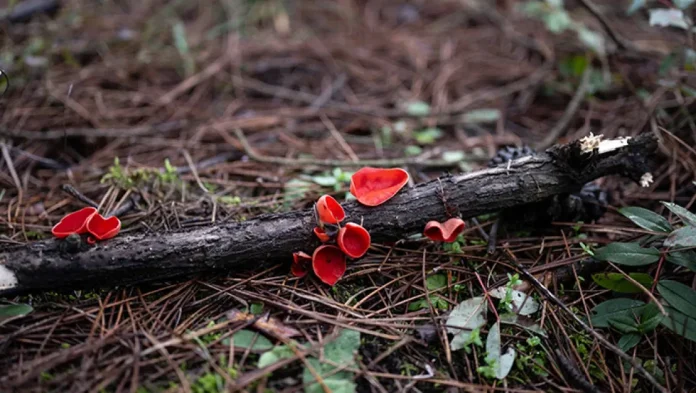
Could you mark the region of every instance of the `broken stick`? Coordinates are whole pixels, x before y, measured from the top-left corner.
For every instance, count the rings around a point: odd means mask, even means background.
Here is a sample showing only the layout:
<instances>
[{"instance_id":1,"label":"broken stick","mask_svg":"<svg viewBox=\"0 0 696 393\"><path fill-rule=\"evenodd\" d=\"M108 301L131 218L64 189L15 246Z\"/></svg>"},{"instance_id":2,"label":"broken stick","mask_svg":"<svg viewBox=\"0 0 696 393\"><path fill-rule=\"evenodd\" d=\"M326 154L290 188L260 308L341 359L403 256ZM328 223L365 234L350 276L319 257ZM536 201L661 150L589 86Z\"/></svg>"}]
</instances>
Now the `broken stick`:
<instances>
[{"instance_id":1,"label":"broken stick","mask_svg":"<svg viewBox=\"0 0 696 393\"><path fill-rule=\"evenodd\" d=\"M166 280L206 272L233 272L239 269L292 261L291 253L300 250L310 252L319 244L312 231L315 225L312 209L285 213L262 215L243 222L233 222L161 233L142 233L120 236L92 246L66 247L66 240L49 240L31 243L0 251L0 295L42 290L123 285ZM457 207L464 219L541 201L555 195L577 191L587 182L608 175L623 175L637 182L644 181L650 170L648 159L656 150L657 142L651 133L617 142L585 139L565 145L555 146L542 153L513 161L508 164L467 174L444 177L403 190L387 203L377 207L364 207L355 202L344 203L348 221L361 222L370 233L374 242L393 241L422 231L427 221L447 219L447 208L443 203L443 193L449 207Z\"/></svg>"}]
</instances>

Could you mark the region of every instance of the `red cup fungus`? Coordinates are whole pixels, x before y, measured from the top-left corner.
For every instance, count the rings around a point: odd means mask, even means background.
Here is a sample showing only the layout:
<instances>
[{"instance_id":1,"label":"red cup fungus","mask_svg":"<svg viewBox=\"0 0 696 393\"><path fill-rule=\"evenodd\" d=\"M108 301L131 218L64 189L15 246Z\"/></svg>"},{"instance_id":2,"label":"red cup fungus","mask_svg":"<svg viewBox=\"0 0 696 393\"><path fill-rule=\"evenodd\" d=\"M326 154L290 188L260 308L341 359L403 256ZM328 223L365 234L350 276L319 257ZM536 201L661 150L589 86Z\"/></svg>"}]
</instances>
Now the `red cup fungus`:
<instances>
[{"instance_id":1,"label":"red cup fungus","mask_svg":"<svg viewBox=\"0 0 696 393\"><path fill-rule=\"evenodd\" d=\"M319 227L315 227L313 231L314 233L317 237L322 243L328 242L330 239L330 237L323 228Z\"/></svg>"},{"instance_id":2,"label":"red cup fungus","mask_svg":"<svg viewBox=\"0 0 696 393\"><path fill-rule=\"evenodd\" d=\"M337 243L340 249L347 255L352 258L360 258L366 253L370 246L371 240L369 232L361 226L357 224L348 222L339 230L337 238Z\"/></svg>"},{"instance_id":3,"label":"red cup fungus","mask_svg":"<svg viewBox=\"0 0 696 393\"><path fill-rule=\"evenodd\" d=\"M315 250L312 257L312 264L314 272L321 281L332 286L342 277L346 270L346 262L345 255L338 247L331 245L322 245Z\"/></svg>"},{"instance_id":4,"label":"red cup fungus","mask_svg":"<svg viewBox=\"0 0 696 393\"><path fill-rule=\"evenodd\" d=\"M87 230L98 240L104 240L112 238L117 235L121 227L121 221L115 216L105 218L99 214L94 214L87 224Z\"/></svg>"},{"instance_id":5,"label":"red cup fungus","mask_svg":"<svg viewBox=\"0 0 696 393\"><path fill-rule=\"evenodd\" d=\"M332 224L337 224L345 219L345 212L341 205L336 200L336 199L329 195L323 195L318 200L315 206L317 214L321 223Z\"/></svg>"},{"instance_id":6,"label":"red cup fungus","mask_svg":"<svg viewBox=\"0 0 696 393\"><path fill-rule=\"evenodd\" d=\"M425 236L434 241L450 243L455 241L458 235L461 234L465 227L465 222L459 218L452 218L442 223L435 221L431 221L426 224L424 231Z\"/></svg>"},{"instance_id":7,"label":"red cup fungus","mask_svg":"<svg viewBox=\"0 0 696 393\"><path fill-rule=\"evenodd\" d=\"M309 271L308 265L313 261L311 256L301 251L293 253L293 262L291 266L291 273L295 276L300 278L305 276Z\"/></svg>"},{"instance_id":8,"label":"red cup fungus","mask_svg":"<svg viewBox=\"0 0 696 393\"><path fill-rule=\"evenodd\" d=\"M385 202L390 199L395 195L405 186L409 179L408 173L404 170L400 168L396 168L384 169L380 168L364 167L353 174L351 178L350 193L362 204L368 206L377 206Z\"/></svg>"},{"instance_id":9,"label":"red cup fungus","mask_svg":"<svg viewBox=\"0 0 696 393\"><path fill-rule=\"evenodd\" d=\"M69 214L63 217L58 224L55 225L52 229L52 234L57 238L65 238L72 234L82 234L87 232L87 225L91 218L98 212L94 207L85 207L85 208Z\"/></svg>"}]
</instances>

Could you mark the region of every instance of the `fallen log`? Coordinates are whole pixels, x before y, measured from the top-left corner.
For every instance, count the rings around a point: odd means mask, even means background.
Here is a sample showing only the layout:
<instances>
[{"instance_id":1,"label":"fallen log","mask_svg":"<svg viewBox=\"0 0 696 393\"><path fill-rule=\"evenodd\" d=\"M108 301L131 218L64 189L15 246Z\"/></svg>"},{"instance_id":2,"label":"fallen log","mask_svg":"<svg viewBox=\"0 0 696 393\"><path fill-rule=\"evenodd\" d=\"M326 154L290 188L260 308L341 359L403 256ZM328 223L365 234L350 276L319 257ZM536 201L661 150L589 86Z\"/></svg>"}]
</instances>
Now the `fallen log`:
<instances>
[{"instance_id":1,"label":"fallen log","mask_svg":"<svg viewBox=\"0 0 696 393\"><path fill-rule=\"evenodd\" d=\"M183 229L164 233L140 233L121 236L92 246L68 244L65 240L45 240L0 251L0 295L50 289L113 286L159 281L206 272L223 271L231 273L239 269L290 261L292 252L300 250L310 252L319 244L312 233L315 223L312 209L285 213L262 215L243 222L231 222L200 228ZM361 222L370 233L374 242L393 241L421 231L428 220L443 220L453 208L459 209L463 219L542 201L555 195L578 191L587 182L608 175L622 175L640 183L647 183L651 180L649 160L656 150L657 142L651 134L644 134L637 137L605 141L593 136L565 145L558 145L536 155L522 158L497 167L461 175L447 176L403 190L388 202L378 207L364 207L355 202L344 203L348 221Z\"/></svg>"}]
</instances>

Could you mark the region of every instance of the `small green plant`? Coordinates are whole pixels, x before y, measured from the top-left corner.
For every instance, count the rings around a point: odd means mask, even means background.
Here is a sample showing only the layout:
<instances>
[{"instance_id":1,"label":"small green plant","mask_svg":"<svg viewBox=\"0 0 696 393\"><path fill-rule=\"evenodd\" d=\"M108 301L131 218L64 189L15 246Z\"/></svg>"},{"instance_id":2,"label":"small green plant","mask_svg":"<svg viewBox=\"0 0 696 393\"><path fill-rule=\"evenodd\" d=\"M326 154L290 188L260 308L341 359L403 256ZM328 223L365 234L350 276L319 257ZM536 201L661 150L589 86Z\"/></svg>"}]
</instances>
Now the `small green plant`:
<instances>
[{"instance_id":1,"label":"small green plant","mask_svg":"<svg viewBox=\"0 0 696 393\"><path fill-rule=\"evenodd\" d=\"M103 176L101 180L101 184L108 183L125 190L137 187L142 184L155 181L164 184L172 184L180 181L176 168L171 165L167 158L164 163L164 169L161 171L154 169L149 169L143 168L132 170L125 168L121 165L118 157L115 157L113 165L109 167L108 173Z\"/></svg>"},{"instance_id":2,"label":"small green plant","mask_svg":"<svg viewBox=\"0 0 696 393\"><path fill-rule=\"evenodd\" d=\"M442 246L443 250L449 253L457 254L461 254L462 252L462 246L466 246L466 241L463 235L461 233L456 239L454 242L448 243L443 243Z\"/></svg>"},{"instance_id":3,"label":"small green plant","mask_svg":"<svg viewBox=\"0 0 696 393\"><path fill-rule=\"evenodd\" d=\"M508 282L505 287L505 293L504 297L500 301L499 306L504 309L508 311L513 311L513 296L514 292L513 287L523 284L519 277L519 274L515 273L516 274L511 275L507 272Z\"/></svg>"},{"instance_id":4,"label":"small green plant","mask_svg":"<svg viewBox=\"0 0 696 393\"><path fill-rule=\"evenodd\" d=\"M696 272L696 254L691 248L696 247L696 215L681 206L663 201L664 206L680 219L683 225L676 229L661 215L640 207L625 207L618 211L638 226L655 233L635 242L617 242L611 243L595 251L594 257L600 260L633 267L652 265L663 259L670 263ZM688 286L678 282L669 280L659 280L657 289L662 298L666 315L661 312L655 314L655 305L632 300L628 298L612 299L596 306L592 311L591 321L595 327L611 328L623 334L618 344L625 348L631 348L639 343L641 335L654 330L659 324L692 341L696 341L696 292ZM596 284L621 293L636 293L644 291L634 283L646 286L652 285L653 277L643 273L629 273L630 281L623 274L611 273L592 276ZM660 250L652 244L662 243ZM634 302L640 302L636 308Z\"/></svg>"},{"instance_id":5,"label":"small green plant","mask_svg":"<svg viewBox=\"0 0 696 393\"><path fill-rule=\"evenodd\" d=\"M340 168L335 168L330 172L324 172L318 175L308 177L308 179L317 184L324 187L333 187L334 191L339 191L345 188L350 181L353 174L353 172L344 171Z\"/></svg>"}]
</instances>

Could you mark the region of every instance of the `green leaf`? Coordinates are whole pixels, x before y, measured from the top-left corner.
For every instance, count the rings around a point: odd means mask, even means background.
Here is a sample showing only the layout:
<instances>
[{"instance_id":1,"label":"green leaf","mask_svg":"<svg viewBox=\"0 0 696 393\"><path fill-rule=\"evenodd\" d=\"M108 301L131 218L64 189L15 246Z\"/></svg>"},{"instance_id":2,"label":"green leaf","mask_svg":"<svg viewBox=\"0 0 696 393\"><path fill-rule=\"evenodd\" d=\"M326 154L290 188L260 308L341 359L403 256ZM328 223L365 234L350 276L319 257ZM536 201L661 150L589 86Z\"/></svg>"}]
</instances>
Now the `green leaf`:
<instances>
[{"instance_id":1,"label":"green leaf","mask_svg":"<svg viewBox=\"0 0 696 393\"><path fill-rule=\"evenodd\" d=\"M673 0L672 3L678 8L682 10L686 9L694 3L694 0Z\"/></svg>"},{"instance_id":2,"label":"green leaf","mask_svg":"<svg viewBox=\"0 0 696 393\"><path fill-rule=\"evenodd\" d=\"M409 156L414 156L419 155L421 154L423 150L420 146L414 145L409 145L404 149L404 153Z\"/></svg>"},{"instance_id":3,"label":"green leaf","mask_svg":"<svg viewBox=\"0 0 696 393\"><path fill-rule=\"evenodd\" d=\"M670 306L687 315L692 316L696 316L696 291L681 283L670 280L662 280L658 282L657 289L664 299Z\"/></svg>"},{"instance_id":4,"label":"green leaf","mask_svg":"<svg viewBox=\"0 0 696 393\"><path fill-rule=\"evenodd\" d=\"M651 26L670 27L675 27L683 29L687 29L688 25L685 19L682 11L677 9L650 9L649 12L650 16L649 19L649 23Z\"/></svg>"},{"instance_id":5,"label":"green leaf","mask_svg":"<svg viewBox=\"0 0 696 393\"><path fill-rule=\"evenodd\" d=\"M329 186L333 186L337 184L337 180L334 176L328 175L318 175L316 176L312 176L311 179L314 183L318 184L318 185L327 187Z\"/></svg>"},{"instance_id":6,"label":"green leaf","mask_svg":"<svg viewBox=\"0 0 696 393\"><path fill-rule=\"evenodd\" d=\"M629 281L622 273L600 273L592 275L593 281L603 288L609 289L621 293L637 293L643 291L631 281ZM630 273L629 276L646 288L650 286L653 280L650 275L643 273Z\"/></svg>"},{"instance_id":7,"label":"green leaf","mask_svg":"<svg viewBox=\"0 0 696 393\"><path fill-rule=\"evenodd\" d=\"M424 117L430 114L431 109L429 104L425 102L421 101L412 101L405 104L405 108L407 113L412 116Z\"/></svg>"},{"instance_id":8,"label":"green leaf","mask_svg":"<svg viewBox=\"0 0 696 393\"><path fill-rule=\"evenodd\" d=\"M610 244L595 251L595 258L604 261L610 261L618 264L632 266L641 266L651 264L657 262L660 257L660 251L653 247L647 248L643 248L637 243L624 243L616 242Z\"/></svg>"},{"instance_id":9,"label":"green leaf","mask_svg":"<svg viewBox=\"0 0 696 393\"><path fill-rule=\"evenodd\" d=\"M618 342L618 347L625 352L636 346L640 341L641 335L634 333L626 334L621 337Z\"/></svg>"},{"instance_id":10,"label":"green leaf","mask_svg":"<svg viewBox=\"0 0 696 393\"><path fill-rule=\"evenodd\" d=\"M449 162L450 163L463 161L466 157L466 154L462 151L447 151L443 153L442 154L442 158L445 162Z\"/></svg>"},{"instance_id":11,"label":"green leaf","mask_svg":"<svg viewBox=\"0 0 696 393\"><path fill-rule=\"evenodd\" d=\"M692 226L696 226L696 215L685 208L670 202L662 202L666 207L681 219L683 223Z\"/></svg>"},{"instance_id":12,"label":"green leaf","mask_svg":"<svg viewBox=\"0 0 696 393\"><path fill-rule=\"evenodd\" d=\"M591 319L592 325L596 328L609 328L609 319L618 315L638 315L642 312L642 308L645 304L643 301L626 298L618 298L614 299L608 300L595 306L591 311Z\"/></svg>"},{"instance_id":13,"label":"green leaf","mask_svg":"<svg viewBox=\"0 0 696 393\"><path fill-rule=\"evenodd\" d=\"M666 260L671 263L681 266L685 267L694 272L696 272L696 253L693 251L684 251L682 252L671 252L666 256Z\"/></svg>"},{"instance_id":14,"label":"green leaf","mask_svg":"<svg viewBox=\"0 0 696 393\"><path fill-rule=\"evenodd\" d=\"M0 321L11 318L17 317L24 316L32 312L33 310L32 306L25 304L14 304L10 305L0 305Z\"/></svg>"},{"instance_id":15,"label":"green leaf","mask_svg":"<svg viewBox=\"0 0 696 393\"><path fill-rule=\"evenodd\" d=\"M624 334L635 333L639 332L638 328L638 324L635 318L631 316L627 315L616 315L609 318L609 325L613 328Z\"/></svg>"},{"instance_id":16,"label":"green leaf","mask_svg":"<svg viewBox=\"0 0 696 393\"><path fill-rule=\"evenodd\" d=\"M496 109L476 109L478 110L473 110L467 113L462 116L462 121L465 123L488 123L495 122L499 120L501 116L500 110Z\"/></svg>"},{"instance_id":17,"label":"green leaf","mask_svg":"<svg viewBox=\"0 0 696 393\"><path fill-rule=\"evenodd\" d=\"M243 329L233 334L232 338L235 347L241 348L246 350L247 349L254 352L259 352L271 350L274 346L267 338L257 333L250 330ZM230 339L228 338L221 341L225 345L230 345Z\"/></svg>"},{"instance_id":18,"label":"green leaf","mask_svg":"<svg viewBox=\"0 0 696 393\"><path fill-rule=\"evenodd\" d=\"M504 379L509 373L513 365L516 354L515 350L511 346L505 354L502 353L500 331L500 325L497 321L489 331L486 342L486 362L494 367L495 377L498 379Z\"/></svg>"},{"instance_id":19,"label":"green leaf","mask_svg":"<svg viewBox=\"0 0 696 393\"><path fill-rule=\"evenodd\" d=\"M284 185L283 206L287 209L291 208L294 203L304 198L307 192L311 189L312 183L299 179L291 179Z\"/></svg>"},{"instance_id":20,"label":"green leaf","mask_svg":"<svg viewBox=\"0 0 696 393\"><path fill-rule=\"evenodd\" d=\"M696 227L692 226L685 226L671 233L664 241L664 245L668 247L696 247Z\"/></svg>"},{"instance_id":21,"label":"green leaf","mask_svg":"<svg viewBox=\"0 0 696 393\"><path fill-rule=\"evenodd\" d=\"M360 344L360 333L356 331L348 329L343 329L339 333L336 339L330 342L324 346L324 355L326 359L336 364L336 366L320 362L316 357L308 359L309 363L321 377L328 388L335 393L353 393L356 389L356 385L353 381L353 373L345 371L334 372L336 368L351 367L355 365L354 353L358 351ZM324 393L324 389L316 380L316 379L306 366L303 375L303 382L306 386L305 393Z\"/></svg>"},{"instance_id":22,"label":"green leaf","mask_svg":"<svg viewBox=\"0 0 696 393\"><path fill-rule=\"evenodd\" d=\"M594 52L600 55L605 53L605 41L604 37L600 34L584 27L579 27L576 31L579 40L588 48Z\"/></svg>"},{"instance_id":23,"label":"green leaf","mask_svg":"<svg viewBox=\"0 0 696 393\"><path fill-rule=\"evenodd\" d=\"M339 333L336 339L330 342L324 346L324 356L331 361L338 364L346 364L350 365L354 364L354 353L357 352L360 346L360 332L349 329L342 329Z\"/></svg>"},{"instance_id":24,"label":"green leaf","mask_svg":"<svg viewBox=\"0 0 696 393\"><path fill-rule=\"evenodd\" d=\"M556 34L561 33L571 27L573 23L572 19L570 17L566 11L562 9L557 9L553 11L548 13L543 19L545 23L548 30Z\"/></svg>"},{"instance_id":25,"label":"green leaf","mask_svg":"<svg viewBox=\"0 0 696 393\"><path fill-rule=\"evenodd\" d=\"M274 347L269 351L265 352L260 356L257 367L260 368L264 368L273 364L281 360L295 357L296 355L290 346L286 345L279 345Z\"/></svg>"},{"instance_id":26,"label":"green leaf","mask_svg":"<svg viewBox=\"0 0 696 393\"><path fill-rule=\"evenodd\" d=\"M434 127L430 127L414 133L415 140L420 144L431 144L441 137L442 137L443 133L439 128Z\"/></svg>"},{"instance_id":27,"label":"green leaf","mask_svg":"<svg viewBox=\"0 0 696 393\"><path fill-rule=\"evenodd\" d=\"M667 233L671 232L673 228L667 220L659 214L647 209L639 207L626 207L619 209L619 212L640 227L651 231Z\"/></svg>"},{"instance_id":28,"label":"green leaf","mask_svg":"<svg viewBox=\"0 0 696 393\"><path fill-rule=\"evenodd\" d=\"M249 309L251 314L255 315L259 315L260 314L263 312L263 303L262 303L255 302L250 304L250 308Z\"/></svg>"},{"instance_id":29,"label":"green leaf","mask_svg":"<svg viewBox=\"0 0 696 393\"><path fill-rule=\"evenodd\" d=\"M653 331L657 327L664 317L659 308L655 303L649 303L644 306L642 312L640 316L640 323L638 327L639 331L644 334Z\"/></svg>"},{"instance_id":30,"label":"green leaf","mask_svg":"<svg viewBox=\"0 0 696 393\"><path fill-rule=\"evenodd\" d=\"M500 314L500 322L503 324L507 324L517 326L530 332L537 334L541 336L546 337L546 333L545 332L538 323L537 323L531 318L523 316L510 312L511 313Z\"/></svg>"},{"instance_id":31,"label":"green leaf","mask_svg":"<svg viewBox=\"0 0 696 393\"><path fill-rule=\"evenodd\" d=\"M427 300L423 299L420 299L409 303L408 307L408 311L417 311L423 309L428 309L429 307Z\"/></svg>"},{"instance_id":32,"label":"green leaf","mask_svg":"<svg viewBox=\"0 0 696 393\"><path fill-rule=\"evenodd\" d=\"M688 316L670 307L664 307L668 314L668 316L661 321L661 324L670 330L692 341L696 342L696 319L692 316Z\"/></svg>"},{"instance_id":33,"label":"green leaf","mask_svg":"<svg viewBox=\"0 0 696 393\"><path fill-rule=\"evenodd\" d=\"M515 312L521 315L530 315L538 311L539 307L539 303L534 299L523 292L505 287L499 287L489 291L489 296L500 299L505 299L508 291L510 291L511 299L511 303L513 304Z\"/></svg>"},{"instance_id":34,"label":"green leaf","mask_svg":"<svg viewBox=\"0 0 696 393\"><path fill-rule=\"evenodd\" d=\"M426 282L426 286L429 291L434 291L446 287L447 283L447 278L445 274L439 273L441 274L435 274L427 277Z\"/></svg>"},{"instance_id":35,"label":"green leaf","mask_svg":"<svg viewBox=\"0 0 696 393\"><path fill-rule=\"evenodd\" d=\"M633 0L631 4L627 10L627 14L630 15L634 13L638 10L644 7L646 3L646 0Z\"/></svg>"},{"instance_id":36,"label":"green leaf","mask_svg":"<svg viewBox=\"0 0 696 393\"><path fill-rule=\"evenodd\" d=\"M451 350L455 351L463 348L466 341L467 343L472 331L485 325L486 321L487 306L483 297L476 297L465 300L455 307L450 313L446 322L448 333L456 335L450 344Z\"/></svg>"}]
</instances>

